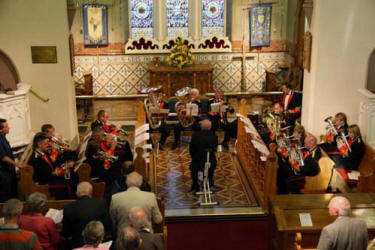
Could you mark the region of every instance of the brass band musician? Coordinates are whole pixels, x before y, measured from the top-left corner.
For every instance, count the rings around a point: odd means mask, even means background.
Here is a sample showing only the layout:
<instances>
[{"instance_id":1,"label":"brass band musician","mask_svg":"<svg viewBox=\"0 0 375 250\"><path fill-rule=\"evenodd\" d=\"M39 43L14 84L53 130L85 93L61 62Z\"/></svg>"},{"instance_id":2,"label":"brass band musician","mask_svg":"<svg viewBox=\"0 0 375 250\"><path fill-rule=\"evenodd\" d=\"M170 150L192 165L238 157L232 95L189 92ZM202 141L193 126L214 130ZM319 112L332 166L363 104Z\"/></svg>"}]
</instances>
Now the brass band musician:
<instances>
[{"instance_id":1,"label":"brass band musician","mask_svg":"<svg viewBox=\"0 0 375 250\"><path fill-rule=\"evenodd\" d=\"M284 109L287 116L287 123L288 125L293 127L295 123L296 119L298 119L301 115L302 95L302 94L294 92L292 88L291 84L286 83L281 86L281 89L283 93L282 105Z\"/></svg>"},{"instance_id":2,"label":"brass band musician","mask_svg":"<svg viewBox=\"0 0 375 250\"><path fill-rule=\"evenodd\" d=\"M198 117L192 117L186 113L186 106L189 104L196 104L198 107L198 116L199 116L201 105L200 101L198 100L199 94L199 90L194 88L195 89L191 89L187 87L184 88L179 90L181 93L175 93L179 95L181 95L181 100L177 102L175 106L176 108L176 112L179 117L180 122L174 126L174 143L172 147L172 149L176 149L179 145L181 131L185 129L187 127L192 127L193 131L199 131L200 129ZM187 124L182 124L181 120L187 122Z\"/></svg>"},{"instance_id":3,"label":"brass band musician","mask_svg":"<svg viewBox=\"0 0 375 250\"><path fill-rule=\"evenodd\" d=\"M94 121L91 125L91 129L93 132L95 128L100 126L103 127L106 133L111 133L116 134L118 133L116 132L121 130L121 126L119 125L108 125L107 122L109 118L109 113L104 110L100 110L97 115L97 120Z\"/></svg>"}]
</instances>

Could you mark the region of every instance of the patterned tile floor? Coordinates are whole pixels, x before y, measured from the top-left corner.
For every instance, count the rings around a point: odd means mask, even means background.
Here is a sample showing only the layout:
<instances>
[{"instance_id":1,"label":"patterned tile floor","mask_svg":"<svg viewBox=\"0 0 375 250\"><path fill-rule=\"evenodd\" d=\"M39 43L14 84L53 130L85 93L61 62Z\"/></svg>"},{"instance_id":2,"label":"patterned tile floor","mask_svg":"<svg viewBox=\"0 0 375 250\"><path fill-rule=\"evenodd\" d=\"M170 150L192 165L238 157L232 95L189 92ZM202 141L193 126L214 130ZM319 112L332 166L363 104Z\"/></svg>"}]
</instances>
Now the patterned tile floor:
<instances>
[{"instance_id":1,"label":"patterned tile floor","mask_svg":"<svg viewBox=\"0 0 375 250\"><path fill-rule=\"evenodd\" d=\"M156 192L159 194L164 193L166 200L166 209L174 209L199 208L198 203L203 196L195 196L189 192L191 185L191 180L189 166L191 160L188 149L188 143L183 142L179 148L172 150L173 136L169 136L164 150L159 151L158 162L156 169L157 178L156 179ZM245 207L250 207L259 206L241 171L234 161L232 154L228 150L224 150L220 155L214 176L215 184L219 189L213 196L213 200L219 202L218 207L226 208ZM158 142L159 134L152 134L153 142Z\"/></svg>"}]
</instances>

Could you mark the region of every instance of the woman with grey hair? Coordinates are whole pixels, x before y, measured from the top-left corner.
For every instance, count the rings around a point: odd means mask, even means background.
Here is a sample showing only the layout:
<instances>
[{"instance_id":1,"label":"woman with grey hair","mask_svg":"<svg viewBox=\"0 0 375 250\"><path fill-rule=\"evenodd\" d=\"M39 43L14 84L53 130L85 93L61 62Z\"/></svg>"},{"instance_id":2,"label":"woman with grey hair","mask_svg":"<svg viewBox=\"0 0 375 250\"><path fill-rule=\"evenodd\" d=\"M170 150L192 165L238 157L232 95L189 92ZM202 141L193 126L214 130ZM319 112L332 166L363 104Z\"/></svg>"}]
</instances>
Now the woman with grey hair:
<instances>
[{"instance_id":1,"label":"woman with grey hair","mask_svg":"<svg viewBox=\"0 0 375 250\"><path fill-rule=\"evenodd\" d=\"M28 213L20 216L19 227L25 230L32 231L37 235L43 249L48 250L56 250L58 245L60 241L60 234L57 232L55 223L51 218L45 217L42 213L45 207L45 204L47 199L46 195L38 192L35 192L27 197L27 203Z\"/></svg>"},{"instance_id":2,"label":"woman with grey hair","mask_svg":"<svg viewBox=\"0 0 375 250\"><path fill-rule=\"evenodd\" d=\"M83 242L86 244L82 247L80 248L76 248L73 250L108 250L108 248L102 248L98 247L104 238L105 233L103 224L99 221L92 221L87 224L82 232Z\"/></svg>"}]
</instances>

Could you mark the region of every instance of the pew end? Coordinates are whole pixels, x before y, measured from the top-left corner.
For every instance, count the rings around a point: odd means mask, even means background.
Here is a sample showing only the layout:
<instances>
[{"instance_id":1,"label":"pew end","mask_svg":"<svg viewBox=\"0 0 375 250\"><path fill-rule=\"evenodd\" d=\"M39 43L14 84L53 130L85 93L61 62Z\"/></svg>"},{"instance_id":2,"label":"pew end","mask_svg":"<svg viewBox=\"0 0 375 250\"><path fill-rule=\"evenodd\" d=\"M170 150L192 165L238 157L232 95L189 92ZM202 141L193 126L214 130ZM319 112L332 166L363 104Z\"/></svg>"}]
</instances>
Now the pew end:
<instances>
[{"instance_id":1,"label":"pew end","mask_svg":"<svg viewBox=\"0 0 375 250\"><path fill-rule=\"evenodd\" d=\"M20 168L20 184L22 192L25 198L34 192L39 192L45 194L49 200L53 199L48 189L48 184L42 185L35 183L33 179L34 171L33 167L29 165L25 165L24 167Z\"/></svg>"},{"instance_id":2,"label":"pew end","mask_svg":"<svg viewBox=\"0 0 375 250\"><path fill-rule=\"evenodd\" d=\"M295 237L294 249L297 250L316 250L316 248L302 248L302 234L300 232L296 232Z\"/></svg>"},{"instance_id":3,"label":"pew end","mask_svg":"<svg viewBox=\"0 0 375 250\"><path fill-rule=\"evenodd\" d=\"M91 166L87 163L82 163L80 167L78 168L77 173L77 174L79 178L79 182L84 182L84 181L88 182L92 185L93 189L93 197L99 198L103 198L106 186L105 182L93 182L91 179Z\"/></svg>"},{"instance_id":4,"label":"pew end","mask_svg":"<svg viewBox=\"0 0 375 250\"><path fill-rule=\"evenodd\" d=\"M319 165L320 169L319 173L315 176L306 176L305 179L305 183L303 191L303 193L308 194L314 194L325 193L328 187L330 180L334 163L329 157L322 156L319 160Z\"/></svg>"}]
</instances>

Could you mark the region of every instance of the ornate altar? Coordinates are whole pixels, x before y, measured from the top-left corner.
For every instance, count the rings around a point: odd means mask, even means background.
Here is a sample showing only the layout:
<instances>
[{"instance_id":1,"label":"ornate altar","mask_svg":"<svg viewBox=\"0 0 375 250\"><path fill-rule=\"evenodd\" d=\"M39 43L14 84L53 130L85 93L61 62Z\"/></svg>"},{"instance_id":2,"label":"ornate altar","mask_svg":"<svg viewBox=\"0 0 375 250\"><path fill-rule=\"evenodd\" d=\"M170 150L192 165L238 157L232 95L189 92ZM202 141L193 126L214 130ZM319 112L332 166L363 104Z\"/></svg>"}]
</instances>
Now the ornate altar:
<instances>
[{"instance_id":1,"label":"ornate altar","mask_svg":"<svg viewBox=\"0 0 375 250\"><path fill-rule=\"evenodd\" d=\"M212 84L212 76L213 66L206 64L195 64L186 66L180 69L175 67L167 66L149 66L148 70L150 74L150 86L155 86L162 85L164 92L167 97L173 96L176 91L181 88L187 86L199 89L201 94L213 91Z\"/></svg>"}]
</instances>

